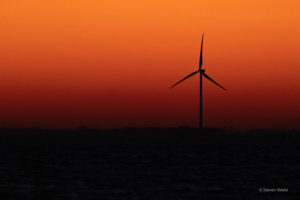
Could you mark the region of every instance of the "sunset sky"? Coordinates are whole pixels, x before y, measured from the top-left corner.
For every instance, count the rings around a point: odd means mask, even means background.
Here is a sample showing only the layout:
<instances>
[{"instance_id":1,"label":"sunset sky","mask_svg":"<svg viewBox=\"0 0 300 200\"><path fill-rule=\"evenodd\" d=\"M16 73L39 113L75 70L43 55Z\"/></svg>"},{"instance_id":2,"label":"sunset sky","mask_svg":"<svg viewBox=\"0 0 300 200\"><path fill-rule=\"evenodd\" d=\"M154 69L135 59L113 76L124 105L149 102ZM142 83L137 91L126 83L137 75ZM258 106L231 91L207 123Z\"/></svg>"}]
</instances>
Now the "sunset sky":
<instances>
[{"instance_id":1,"label":"sunset sky","mask_svg":"<svg viewBox=\"0 0 300 200\"><path fill-rule=\"evenodd\" d=\"M202 32L205 32L204 47L204 62L203 67L209 75L230 91L226 92L204 79L204 125L210 127L265 128L300 128L300 0L187 0L183 1L159 0L144 1L134 0L0 0L0 126L17 127L34 127L57 128L85 125L90 127L107 128L129 126L159 126L163 127L185 125L196 126L198 122L199 90L199 76L195 76L170 91L170 86L191 72L197 70Z\"/></svg>"}]
</instances>

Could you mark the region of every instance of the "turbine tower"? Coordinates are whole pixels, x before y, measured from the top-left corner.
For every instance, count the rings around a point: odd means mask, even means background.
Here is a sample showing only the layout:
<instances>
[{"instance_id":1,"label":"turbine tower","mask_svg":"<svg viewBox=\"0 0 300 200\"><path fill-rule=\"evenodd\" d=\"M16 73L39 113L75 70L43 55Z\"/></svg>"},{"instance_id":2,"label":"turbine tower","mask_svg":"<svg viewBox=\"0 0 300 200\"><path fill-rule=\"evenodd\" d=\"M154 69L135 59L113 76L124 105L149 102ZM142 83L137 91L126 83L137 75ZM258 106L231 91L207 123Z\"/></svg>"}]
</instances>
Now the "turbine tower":
<instances>
[{"instance_id":1,"label":"turbine tower","mask_svg":"<svg viewBox=\"0 0 300 200\"><path fill-rule=\"evenodd\" d=\"M204 33L202 36L201 46L200 55L199 64L199 68L197 71L193 72L182 79L170 87L172 88L174 87L183 81L189 78L198 73L199 73L200 77L200 97L199 114L199 128L202 129L203 127L203 108L202 110L203 105L202 94L203 94L202 83L202 76L203 76L215 84L219 87L226 91L227 91L226 89L219 84L206 74L204 69L202 69L203 59L203 43Z\"/></svg>"}]
</instances>

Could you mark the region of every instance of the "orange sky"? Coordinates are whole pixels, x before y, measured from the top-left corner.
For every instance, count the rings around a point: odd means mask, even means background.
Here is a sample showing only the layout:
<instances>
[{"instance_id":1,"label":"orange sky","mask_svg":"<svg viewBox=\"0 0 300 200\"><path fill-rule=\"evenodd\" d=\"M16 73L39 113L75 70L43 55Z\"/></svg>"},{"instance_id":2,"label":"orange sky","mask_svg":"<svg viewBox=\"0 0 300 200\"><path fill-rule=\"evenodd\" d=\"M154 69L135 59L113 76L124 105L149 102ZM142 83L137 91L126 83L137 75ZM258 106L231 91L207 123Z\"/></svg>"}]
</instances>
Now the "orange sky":
<instances>
[{"instance_id":1,"label":"orange sky","mask_svg":"<svg viewBox=\"0 0 300 200\"><path fill-rule=\"evenodd\" d=\"M198 125L198 79L194 77L171 91L170 86L197 68L201 35L205 31L204 50L204 67L210 75L230 91L226 93L205 80L204 85L204 122L206 126L215 127L231 126L245 128L272 127L300 128L300 36L300 2L296 0L209 0L181 1L153 0L149 1L123 0L1 0L0 5L0 42L0 126L25 127L39 126L44 127L75 127L82 124L92 127L155 126Z\"/></svg>"}]
</instances>

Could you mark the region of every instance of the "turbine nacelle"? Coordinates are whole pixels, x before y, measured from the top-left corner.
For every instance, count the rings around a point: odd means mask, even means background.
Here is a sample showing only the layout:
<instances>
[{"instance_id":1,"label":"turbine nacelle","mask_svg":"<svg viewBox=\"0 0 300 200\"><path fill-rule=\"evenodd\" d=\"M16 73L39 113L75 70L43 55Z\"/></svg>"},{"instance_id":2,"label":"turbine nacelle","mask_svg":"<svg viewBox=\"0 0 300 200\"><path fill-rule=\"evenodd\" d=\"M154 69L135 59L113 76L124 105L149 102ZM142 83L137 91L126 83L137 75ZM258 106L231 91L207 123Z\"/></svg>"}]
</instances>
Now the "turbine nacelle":
<instances>
[{"instance_id":1,"label":"turbine nacelle","mask_svg":"<svg viewBox=\"0 0 300 200\"><path fill-rule=\"evenodd\" d=\"M199 72L201 73L205 73L205 69L200 69Z\"/></svg>"}]
</instances>

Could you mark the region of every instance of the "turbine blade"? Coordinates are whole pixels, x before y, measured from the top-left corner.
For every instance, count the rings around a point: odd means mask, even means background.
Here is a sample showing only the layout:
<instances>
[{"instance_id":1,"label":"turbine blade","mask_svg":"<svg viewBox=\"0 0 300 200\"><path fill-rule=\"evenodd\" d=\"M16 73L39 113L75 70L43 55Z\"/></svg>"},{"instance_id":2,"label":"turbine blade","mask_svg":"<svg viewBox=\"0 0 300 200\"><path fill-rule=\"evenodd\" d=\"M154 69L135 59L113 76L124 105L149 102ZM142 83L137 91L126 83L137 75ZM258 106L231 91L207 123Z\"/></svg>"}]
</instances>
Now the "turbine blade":
<instances>
[{"instance_id":1,"label":"turbine blade","mask_svg":"<svg viewBox=\"0 0 300 200\"><path fill-rule=\"evenodd\" d=\"M226 91L228 90L226 89L219 84L206 74L204 73L202 73L205 78L206 78L221 88Z\"/></svg>"},{"instance_id":2,"label":"turbine blade","mask_svg":"<svg viewBox=\"0 0 300 200\"><path fill-rule=\"evenodd\" d=\"M202 36L201 47L200 53L199 66L199 71L201 69L203 62L203 46L204 32Z\"/></svg>"},{"instance_id":3,"label":"turbine blade","mask_svg":"<svg viewBox=\"0 0 300 200\"><path fill-rule=\"evenodd\" d=\"M199 71L195 71L197 72L194 72L185 77L170 87L173 88L174 87L183 81L196 74L200 72Z\"/></svg>"}]
</instances>

